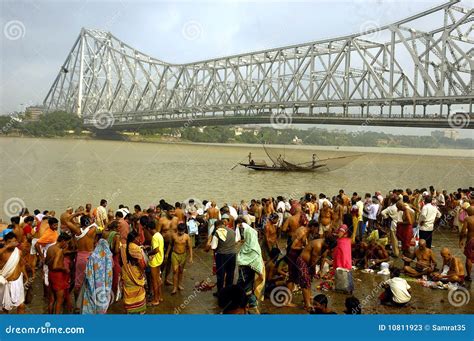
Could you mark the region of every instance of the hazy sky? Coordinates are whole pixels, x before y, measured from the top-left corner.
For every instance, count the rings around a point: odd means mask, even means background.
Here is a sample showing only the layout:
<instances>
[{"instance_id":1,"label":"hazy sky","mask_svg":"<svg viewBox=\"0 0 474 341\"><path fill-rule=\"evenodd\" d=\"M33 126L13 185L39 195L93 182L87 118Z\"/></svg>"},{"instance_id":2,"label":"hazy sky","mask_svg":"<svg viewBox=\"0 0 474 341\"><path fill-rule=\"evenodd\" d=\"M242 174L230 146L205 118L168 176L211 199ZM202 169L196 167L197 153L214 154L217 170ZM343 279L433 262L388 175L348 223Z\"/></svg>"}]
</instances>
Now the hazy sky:
<instances>
[{"instance_id":1,"label":"hazy sky","mask_svg":"<svg viewBox=\"0 0 474 341\"><path fill-rule=\"evenodd\" d=\"M309 41L352 33L378 25L387 24L435 6L446 1L411 0L293 1L98 1L78 1L0 0L1 45L0 86L0 114L22 109L26 106L42 102L82 27L102 29L110 31L117 37L140 51L165 61L176 62L186 62ZM21 32L17 40L8 39L7 27L14 21ZM463 0L465 6L474 6L474 0Z\"/></svg>"}]
</instances>

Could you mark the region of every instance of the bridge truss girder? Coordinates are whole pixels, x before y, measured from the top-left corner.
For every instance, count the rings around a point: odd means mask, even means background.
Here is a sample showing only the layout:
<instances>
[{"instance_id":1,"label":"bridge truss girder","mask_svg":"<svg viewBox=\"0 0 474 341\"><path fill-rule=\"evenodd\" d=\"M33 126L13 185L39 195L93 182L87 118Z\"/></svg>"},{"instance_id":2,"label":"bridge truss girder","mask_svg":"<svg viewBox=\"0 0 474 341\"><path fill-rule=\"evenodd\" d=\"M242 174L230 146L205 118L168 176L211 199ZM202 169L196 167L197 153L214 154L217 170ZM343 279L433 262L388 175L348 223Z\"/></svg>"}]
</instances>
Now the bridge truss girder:
<instances>
[{"instance_id":1,"label":"bridge truss girder","mask_svg":"<svg viewBox=\"0 0 474 341\"><path fill-rule=\"evenodd\" d=\"M452 105L464 105L471 114L474 95L474 36L473 31L474 9L457 6L458 1L452 1L390 25L344 37L184 64L170 64L139 52L107 32L96 30L82 29L44 101L47 110L64 110L75 113L86 120L91 119L102 113L110 113L130 121L142 121L150 117L202 113L222 114L271 112L275 110L290 110L312 114L336 112L345 116L380 113L380 115L424 115L431 110L443 116L443 106L450 110ZM415 28L417 20L429 16L439 17L440 24L430 30L422 31ZM369 38L374 35L389 38L380 43Z\"/></svg>"}]
</instances>

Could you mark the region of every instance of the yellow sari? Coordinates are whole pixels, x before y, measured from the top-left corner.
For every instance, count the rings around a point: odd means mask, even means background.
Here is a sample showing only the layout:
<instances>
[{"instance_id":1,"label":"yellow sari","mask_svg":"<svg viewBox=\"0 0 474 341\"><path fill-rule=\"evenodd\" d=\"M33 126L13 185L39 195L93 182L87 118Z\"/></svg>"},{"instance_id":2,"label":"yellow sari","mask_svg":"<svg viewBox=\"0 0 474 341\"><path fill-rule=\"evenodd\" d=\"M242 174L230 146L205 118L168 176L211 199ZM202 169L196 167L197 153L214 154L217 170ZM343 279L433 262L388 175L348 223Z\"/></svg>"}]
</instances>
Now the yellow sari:
<instances>
[{"instance_id":1,"label":"yellow sari","mask_svg":"<svg viewBox=\"0 0 474 341\"><path fill-rule=\"evenodd\" d=\"M121 256L123 265L121 274L122 274L124 301L124 306L128 314L143 314L146 310L146 294L144 286L145 284L145 273L139 266L130 263L127 258L127 254L126 245L122 245L121 250ZM145 262L141 248L134 243L129 243L129 254L139 262Z\"/></svg>"}]
</instances>

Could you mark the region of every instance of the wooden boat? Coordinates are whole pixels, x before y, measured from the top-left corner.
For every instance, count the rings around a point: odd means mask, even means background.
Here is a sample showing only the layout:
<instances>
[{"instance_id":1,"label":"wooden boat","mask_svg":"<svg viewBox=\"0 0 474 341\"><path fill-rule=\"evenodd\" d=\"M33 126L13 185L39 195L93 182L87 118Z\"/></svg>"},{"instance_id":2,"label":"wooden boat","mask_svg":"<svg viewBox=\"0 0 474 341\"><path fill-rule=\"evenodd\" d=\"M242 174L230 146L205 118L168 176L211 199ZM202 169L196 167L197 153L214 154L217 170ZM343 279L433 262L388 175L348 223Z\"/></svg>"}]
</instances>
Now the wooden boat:
<instances>
[{"instance_id":1,"label":"wooden boat","mask_svg":"<svg viewBox=\"0 0 474 341\"><path fill-rule=\"evenodd\" d=\"M257 161L253 160L250 152L248 157L249 159L248 163L239 162L238 165L244 166L244 167L258 171L269 171L292 172L313 172L323 170L329 171L328 165L328 161L347 158L356 157L360 155L347 156L331 158L321 159L315 154L312 155L312 161L294 164L284 159L281 155L277 158L272 157L265 147L265 145L263 145L264 150L268 157L272 161L272 165L268 165L265 161Z\"/></svg>"}]
</instances>

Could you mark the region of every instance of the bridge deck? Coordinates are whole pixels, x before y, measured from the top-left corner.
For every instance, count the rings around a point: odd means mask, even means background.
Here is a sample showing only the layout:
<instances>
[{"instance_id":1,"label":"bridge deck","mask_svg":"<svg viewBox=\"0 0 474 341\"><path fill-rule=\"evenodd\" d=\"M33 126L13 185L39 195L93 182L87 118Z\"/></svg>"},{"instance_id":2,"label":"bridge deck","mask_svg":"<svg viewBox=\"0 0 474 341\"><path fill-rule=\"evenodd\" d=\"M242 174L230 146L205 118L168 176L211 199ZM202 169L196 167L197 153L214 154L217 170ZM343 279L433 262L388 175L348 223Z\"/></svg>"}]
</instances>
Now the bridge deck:
<instances>
[{"instance_id":1,"label":"bridge deck","mask_svg":"<svg viewBox=\"0 0 474 341\"><path fill-rule=\"evenodd\" d=\"M154 119L138 121L135 117L133 121L126 121L125 118L116 118L109 129L117 131L126 130L135 130L139 128L184 128L194 126L235 125L254 124L267 124L281 128L289 128L293 124L331 125L372 126L401 127L430 128L436 128L441 129L448 128L453 128L474 129L474 119L464 115L465 121L456 121L446 118L410 118L394 117L390 118L370 117L338 117L304 116L296 115L283 117L282 121L277 121L274 116L270 115L238 116L191 116L179 118L167 119ZM94 128L93 121L86 124L86 127Z\"/></svg>"}]
</instances>

